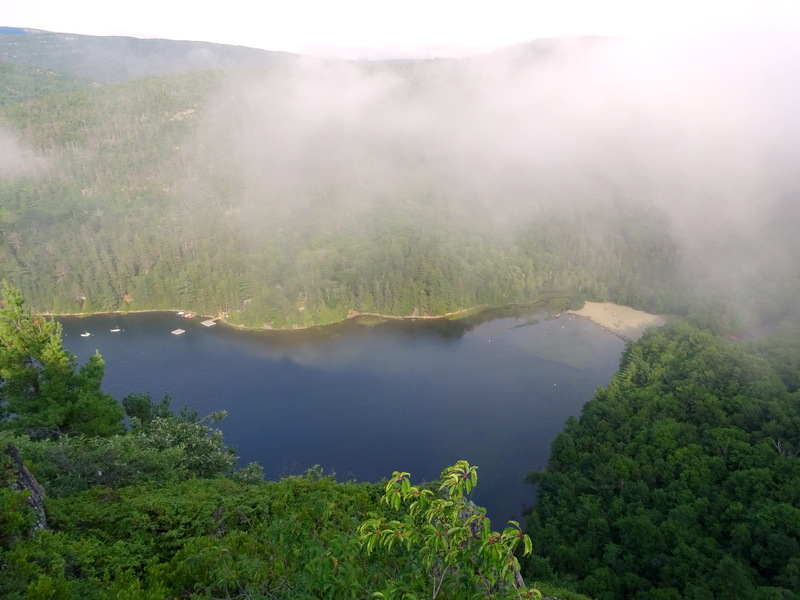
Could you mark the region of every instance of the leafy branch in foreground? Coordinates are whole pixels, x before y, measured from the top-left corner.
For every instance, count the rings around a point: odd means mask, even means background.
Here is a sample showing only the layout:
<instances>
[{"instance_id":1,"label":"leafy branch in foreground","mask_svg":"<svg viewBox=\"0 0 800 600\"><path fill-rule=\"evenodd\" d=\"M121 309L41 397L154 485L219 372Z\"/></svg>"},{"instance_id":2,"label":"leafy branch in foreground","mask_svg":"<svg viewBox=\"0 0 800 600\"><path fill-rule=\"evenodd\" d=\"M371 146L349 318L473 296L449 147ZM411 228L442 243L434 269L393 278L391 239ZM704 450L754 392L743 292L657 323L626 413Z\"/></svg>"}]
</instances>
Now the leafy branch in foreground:
<instances>
[{"instance_id":1,"label":"leafy branch in foreground","mask_svg":"<svg viewBox=\"0 0 800 600\"><path fill-rule=\"evenodd\" d=\"M537 589L526 589L519 573L519 564L514 551L523 542L523 554L530 554L532 545L530 538L522 532L518 523L512 520L502 532L492 531L485 509L477 506L468 499L468 495L477 482L477 468L459 460L455 465L444 470L439 491L442 497L435 497L431 490L411 485L410 476L408 472L394 472L380 501L398 513L398 518L390 519L374 514L359 527L360 542L370 554L377 548L387 552L395 551L398 570L388 578L384 591L374 593L378 597L418 598L424 596L435 598L542 598ZM418 577L425 572L428 578Z\"/></svg>"}]
</instances>

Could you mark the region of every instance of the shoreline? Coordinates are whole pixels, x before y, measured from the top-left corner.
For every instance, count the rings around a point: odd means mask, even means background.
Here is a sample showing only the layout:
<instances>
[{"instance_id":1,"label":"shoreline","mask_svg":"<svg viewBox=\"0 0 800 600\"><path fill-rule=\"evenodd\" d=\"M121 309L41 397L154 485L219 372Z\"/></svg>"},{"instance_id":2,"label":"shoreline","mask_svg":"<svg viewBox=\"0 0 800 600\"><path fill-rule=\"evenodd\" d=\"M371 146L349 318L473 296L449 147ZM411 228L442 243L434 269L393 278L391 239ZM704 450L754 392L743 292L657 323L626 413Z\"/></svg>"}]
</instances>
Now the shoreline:
<instances>
[{"instance_id":1,"label":"shoreline","mask_svg":"<svg viewBox=\"0 0 800 600\"><path fill-rule=\"evenodd\" d=\"M385 321L455 321L474 318L481 320L491 320L508 312L526 314L536 312L549 313L555 307L547 304L553 299L545 295L527 303L513 303L497 306L483 304L456 310L440 315L394 315L350 310L342 320L329 323L304 326L294 326L280 329L266 326L254 327L232 323L225 319L225 313L220 313L216 316L203 315L191 310L172 308L120 310L103 312L85 312L67 313L35 312L36 315L52 318L65 317L83 318L92 316L155 313L176 313L180 311L192 312L194 316L203 319L210 319L241 331L262 331L279 332L306 331L312 329L329 327L364 318ZM559 294L558 298L562 299L565 297Z\"/></svg>"},{"instance_id":2,"label":"shoreline","mask_svg":"<svg viewBox=\"0 0 800 600\"><path fill-rule=\"evenodd\" d=\"M664 316L651 314L628 307L609 302L600 303L587 301L582 309L565 311L569 314L573 314L584 318L602 327L608 331L627 341L635 341L639 339L647 328L653 326L662 326L668 321Z\"/></svg>"},{"instance_id":3,"label":"shoreline","mask_svg":"<svg viewBox=\"0 0 800 600\"><path fill-rule=\"evenodd\" d=\"M461 309L441 315L391 315L376 313L368 313L351 311L342 321L337 321L333 323L313 325L283 329L277 329L266 327L257 328L231 323L222 316L216 316L202 315L193 311L185 311L192 313L194 318L208 319L223 323L227 326L237 329L247 331L298 331L334 325L363 317L369 317L386 320L424 320L447 319L461 315L465 315L473 311L479 311L486 307L474 307ZM43 312L35 312L36 315L50 318L69 317L86 318L95 316L110 315L142 314L147 313L178 313L182 309L138 309L134 310L122 310L102 312L61 313Z\"/></svg>"},{"instance_id":4,"label":"shoreline","mask_svg":"<svg viewBox=\"0 0 800 600\"><path fill-rule=\"evenodd\" d=\"M279 329L266 326L254 327L232 323L225 318L226 313L220 312L215 316L203 315L193 310L184 308L167 308L116 310L112 311L59 313L49 312L35 312L36 315L53 318L62 317L73 317L80 318L104 315L118 315L148 313L176 313L180 311L192 312L196 317L213 320L235 329L246 331L274 331L278 332L299 331L336 325L363 318L390 321L441 320L457 320L476 318L480 320L490 320L497 317L540 312L545 315L550 314L561 314L564 309L552 303L556 301L563 306L563 302L571 297L570 293L543 292L540 296L527 302L511 303L496 306L484 304L463 308L440 315L413 314L409 315L396 315L350 310L342 320L330 323L304 326L295 326Z\"/></svg>"},{"instance_id":5,"label":"shoreline","mask_svg":"<svg viewBox=\"0 0 800 600\"><path fill-rule=\"evenodd\" d=\"M625 306L609 302L600 303L587 301L580 310L565 310L562 314L572 314L586 319L600 326L609 332L627 341L637 341L643 334L645 329L651 326L660 326L666 323L666 317L648 313ZM212 317L195 313L195 317L202 319L211 319L234 329L245 331L273 331L278 332L301 331L334 325L362 318L399 321L430 320L446 320L455 317L462 318L469 317L471 313L479 314L488 307L480 306L462 309L442 315L388 315L377 313L367 313L351 311L343 320L325 325L312 325L304 327L295 327L284 329L274 329L266 327L258 328L249 327L228 322L223 316ZM87 317L105 315L116 315L154 313L176 313L182 309L139 309L135 310L88 313L37 313L38 315L51 318L64 317Z\"/></svg>"}]
</instances>

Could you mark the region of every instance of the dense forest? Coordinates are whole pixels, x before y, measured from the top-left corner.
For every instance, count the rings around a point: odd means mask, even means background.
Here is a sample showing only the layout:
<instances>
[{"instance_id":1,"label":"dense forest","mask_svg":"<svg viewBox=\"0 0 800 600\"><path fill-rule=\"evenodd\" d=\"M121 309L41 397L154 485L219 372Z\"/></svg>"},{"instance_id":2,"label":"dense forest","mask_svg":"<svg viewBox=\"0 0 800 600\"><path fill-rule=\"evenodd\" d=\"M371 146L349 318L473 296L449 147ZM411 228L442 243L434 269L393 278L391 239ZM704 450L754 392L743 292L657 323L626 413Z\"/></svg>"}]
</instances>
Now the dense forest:
<instances>
[{"instance_id":1,"label":"dense forest","mask_svg":"<svg viewBox=\"0 0 800 600\"><path fill-rule=\"evenodd\" d=\"M108 40L98 49L69 48L62 53L76 62L69 76L31 66L50 47L50 64L63 69L70 65L58 50L69 41L44 33L0 36L10 61L5 65L8 95L0 108L0 126L8 159L0 183L0 273L21 290L33 309L50 313L183 308L249 326L282 328L340 321L353 311L397 315L440 315L478 306L526 302L545 292L577 293L659 311L681 312L696 300L682 276L692 257L679 249L666 214L598 185L599 192L549 189L518 167L491 156L446 156L449 135L491 98L478 98L457 119L435 114L411 132L397 131L433 98L455 106L469 89L468 80L488 67L482 63L335 66L266 57L261 61L211 61L214 71L187 64L185 72L166 75L140 67L119 68L130 80L110 82L99 64L90 69L85 57L110 52ZM295 107L341 87L361 85L378 98L366 101L340 94L307 117ZM532 77L548 55L534 51L521 57L517 77ZM337 105L351 102L373 112L374 127L364 129L357 117ZM431 139L430 127L440 120L444 138ZM165 63L135 54L143 65Z\"/></svg>"},{"instance_id":2,"label":"dense forest","mask_svg":"<svg viewBox=\"0 0 800 600\"><path fill-rule=\"evenodd\" d=\"M762 322L780 316L783 306L764 306L763 296L781 297L787 271L796 278L797 263L784 258L786 246L797 252L796 235L786 225L796 213L796 191L772 187L760 211L742 232L722 205L713 230L687 232L671 201L657 199L680 166L666 160L644 167L627 157L638 149L621 147L621 165L606 166L603 151L583 156L599 139L619 147L629 136L617 140L588 120L584 139L573 140L552 128L590 119L577 107L577 117L556 107L555 125L526 105L548 102L553 70L569 73L573 60L589 61L601 41L575 45L541 42L486 57L455 61L350 64L204 44L31 33L0 34L5 94L0 105L0 237L0 274L21 289L31 308L53 314L182 308L250 327L286 328L332 323L356 312L395 315L442 315L470 308L529 302L546 293L578 294L660 312L684 314L711 306L716 314L757 307ZM754 286L771 288L753 298Z\"/></svg>"},{"instance_id":3,"label":"dense forest","mask_svg":"<svg viewBox=\"0 0 800 600\"><path fill-rule=\"evenodd\" d=\"M579 590L597 599L636 598L700 598L783 599L800 598L800 393L797 386L798 342L764 358L762 350L772 345L763 340L756 349L720 339L683 323L678 322L648 331L640 341L627 347L614 380L586 404L579 419L571 418L552 445L548 469L528 476L539 485L538 505L527 525L536 552L529 571L541 577L561 577L579 582Z\"/></svg>"},{"instance_id":4,"label":"dense forest","mask_svg":"<svg viewBox=\"0 0 800 600\"><path fill-rule=\"evenodd\" d=\"M698 91L650 79L654 96L626 79L631 63L602 62L618 56L620 46L601 40L536 43L473 59L350 64L211 45L0 30L0 274L7 281L0 318L0 596L11 598L496 598L795 600L800 598L800 361L798 191L791 126L751 135L748 118L796 106L763 78L759 104L717 73L717 64L696 54L676 72L690 71ZM543 297L608 300L673 315L672 322L627 345L618 373L556 437L547 469L529 475L535 506L524 524L493 524L468 499L478 471L463 462L444 469L441 481L415 484L400 470L378 484L339 482L314 468L301 477L265 482L258 464L236 469L236 457L213 424L225 414L203 416L139 394L117 399L102 392L103 361L97 354L81 366L61 345L59 326L40 314L184 308L250 327L290 328L332 323L357 312L410 316L441 315L475 307L528 304ZM726 97L726 112L704 99ZM740 68L759 67L756 53Z\"/></svg>"}]
</instances>

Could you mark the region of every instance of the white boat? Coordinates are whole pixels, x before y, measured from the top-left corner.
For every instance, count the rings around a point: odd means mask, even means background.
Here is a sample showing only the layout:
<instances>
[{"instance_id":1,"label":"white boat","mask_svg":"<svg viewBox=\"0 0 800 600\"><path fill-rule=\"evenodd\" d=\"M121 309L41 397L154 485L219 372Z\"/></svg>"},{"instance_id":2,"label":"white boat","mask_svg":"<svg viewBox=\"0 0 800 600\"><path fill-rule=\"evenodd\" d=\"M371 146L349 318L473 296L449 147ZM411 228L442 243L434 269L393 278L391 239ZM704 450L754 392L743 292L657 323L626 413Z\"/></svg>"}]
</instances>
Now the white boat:
<instances>
[{"instance_id":1,"label":"white boat","mask_svg":"<svg viewBox=\"0 0 800 600\"><path fill-rule=\"evenodd\" d=\"M186 332L185 331L185 330L184 330L180 328L173 330L171 333L175 335L180 335Z\"/></svg>"},{"instance_id":2,"label":"white boat","mask_svg":"<svg viewBox=\"0 0 800 600\"><path fill-rule=\"evenodd\" d=\"M118 326L109 330L112 332L120 332L121 330Z\"/></svg>"},{"instance_id":3,"label":"white boat","mask_svg":"<svg viewBox=\"0 0 800 600\"><path fill-rule=\"evenodd\" d=\"M177 314L178 316L182 316L184 315L184 311L178 311Z\"/></svg>"},{"instance_id":4,"label":"white boat","mask_svg":"<svg viewBox=\"0 0 800 600\"><path fill-rule=\"evenodd\" d=\"M81 337L88 337L92 335L91 333L87 331L80 334Z\"/></svg>"}]
</instances>

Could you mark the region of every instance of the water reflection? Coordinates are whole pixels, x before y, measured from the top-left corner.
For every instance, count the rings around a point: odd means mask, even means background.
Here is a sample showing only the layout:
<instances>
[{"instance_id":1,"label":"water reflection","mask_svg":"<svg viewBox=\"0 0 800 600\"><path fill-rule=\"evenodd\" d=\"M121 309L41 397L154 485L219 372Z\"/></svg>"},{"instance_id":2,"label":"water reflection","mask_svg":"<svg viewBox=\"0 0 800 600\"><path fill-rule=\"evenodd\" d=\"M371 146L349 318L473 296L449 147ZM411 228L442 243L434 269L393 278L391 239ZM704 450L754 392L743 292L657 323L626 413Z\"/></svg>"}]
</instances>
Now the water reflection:
<instances>
[{"instance_id":1,"label":"water reflection","mask_svg":"<svg viewBox=\"0 0 800 600\"><path fill-rule=\"evenodd\" d=\"M448 322L390 322L368 327L351 322L321 331L275 332L242 332L225 326L203 327L197 319L185 319L169 312L62 319L65 345L83 361L97 348L106 360L105 390L119 398L131 392L149 391L155 399L168 392L176 409L187 403L203 414L225 408L229 416L221 425L227 441L236 447L242 462L259 461L270 478L299 473L316 463L344 479L377 480L396 470L410 471L416 481L438 477L442 468L462 458L480 466L475 501L486 505L494 519L519 518L523 505L532 503L532 490L522 483L527 471L545 466L551 441L569 415L577 414L598 385L606 384L617 366L624 342L582 319L567 316L532 324L529 318L506 318L454 329ZM168 333L179 326L187 331L178 337ZM94 333L90 338L79 337L84 330Z\"/></svg>"}]
</instances>

